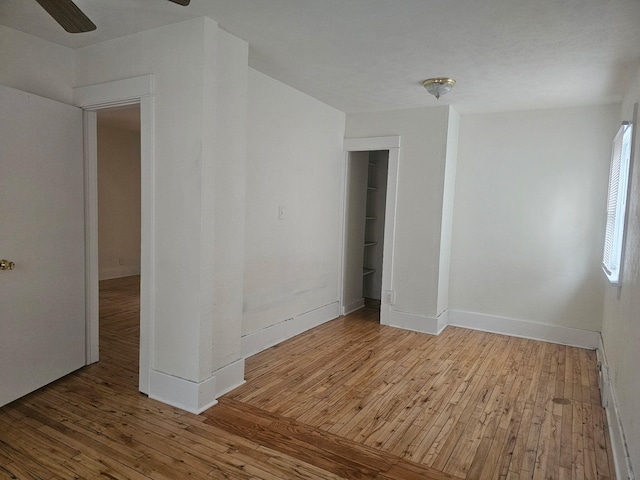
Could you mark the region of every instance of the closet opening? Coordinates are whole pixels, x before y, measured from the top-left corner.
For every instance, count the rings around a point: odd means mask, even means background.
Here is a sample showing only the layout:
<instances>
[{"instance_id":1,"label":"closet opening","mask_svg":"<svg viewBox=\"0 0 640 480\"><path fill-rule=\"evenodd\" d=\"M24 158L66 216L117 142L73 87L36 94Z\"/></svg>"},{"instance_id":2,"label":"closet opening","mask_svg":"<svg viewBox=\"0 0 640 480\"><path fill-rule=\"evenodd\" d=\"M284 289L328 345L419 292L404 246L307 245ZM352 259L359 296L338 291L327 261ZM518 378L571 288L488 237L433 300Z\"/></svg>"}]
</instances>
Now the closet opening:
<instances>
[{"instance_id":1,"label":"closet opening","mask_svg":"<svg viewBox=\"0 0 640 480\"><path fill-rule=\"evenodd\" d=\"M345 194L344 260L342 306L343 314L348 314L366 306L380 310L383 291L383 272L385 245L385 228L389 163L389 150L351 151L347 156Z\"/></svg>"}]
</instances>

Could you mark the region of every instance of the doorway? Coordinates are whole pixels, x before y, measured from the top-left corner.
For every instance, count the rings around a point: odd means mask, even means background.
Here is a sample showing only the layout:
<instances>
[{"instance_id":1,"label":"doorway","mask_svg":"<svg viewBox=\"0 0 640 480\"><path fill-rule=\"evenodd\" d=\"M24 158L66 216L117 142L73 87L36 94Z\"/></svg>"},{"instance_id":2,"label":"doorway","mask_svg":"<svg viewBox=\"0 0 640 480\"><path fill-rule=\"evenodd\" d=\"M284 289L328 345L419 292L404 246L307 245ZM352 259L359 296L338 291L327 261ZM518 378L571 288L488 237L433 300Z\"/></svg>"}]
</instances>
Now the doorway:
<instances>
[{"instance_id":1,"label":"doorway","mask_svg":"<svg viewBox=\"0 0 640 480\"><path fill-rule=\"evenodd\" d=\"M379 308L381 299L384 241L385 210L389 150L376 150L367 152L350 152L347 158L345 223L345 255L343 295L343 314L347 314L366 306Z\"/></svg>"},{"instance_id":2,"label":"doorway","mask_svg":"<svg viewBox=\"0 0 640 480\"><path fill-rule=\"evenodd\" d=\"M140 160L140 110L138 104L101 109L97 111L98 208L98 257L99 279L104 280L140 275L141 209L140 187L141 183Z\"/></svg>"},{"instance_id":3,"label":"doorway","mask_svg":"<svg viewBox=\"0 0 640 480\"><path fill-rule=\"evenodd\" d=\"M139 375L139 352L140 320L139 305L140 287L141 207L141 193L140 104L127 105L96 110L97 152L98 237L99 313L99 344L101 361L116 365L128 383Z\"/></svg>"},{"instance_id":4,"label":"doorway","mask_svg":"<svg viewBox=\"0 0 640 480\"><path fill-rule=\"evenodd\" d=\"M370 151L367 161L367 188L365 208L365 238L363 252L363 271L362 288L365 305L379 308L381 302L382 286L382 273L384 242L386 191L388 171L388 150Z\"/></svg>"},{"instance_id":5,"label":"doorway","mask_svg":"<svg viewBox=\"0 0 640 480\"><path fill-rule=\"evenodd\" d=\"M154 142L155 122L155 104L153 74L73 88L75 105L84 109L85 181L85 241L86 259L85 264L86 304L86 364L97 362L99 358L99 321L98 306L99 302L98 233L97 150L97 111L104 108L138 104L140 109L141 199L140 283L139 360L138 390L148 395L150 388L150 376L152 361L151 344L155 306L154 262L155 248L154 214L155 210L155 178L154 174L155 160Z\"/></svg>"},{"instance_id":6,"label":"doorway","mask_svg":"<svg viewBox=\"0 0 640 480\"><path fill-rule=\"evenodd\" d=\"M366 297L380 302L380 324L389 325L389 319L395 296L392 285L397 186L398 178L400 136L345 139L345 159L343 171L343 188L342 199L343 211L341 269L342 274L339 289L341 312L344 315L363 307Z\"/></svg>"}]
</instances>

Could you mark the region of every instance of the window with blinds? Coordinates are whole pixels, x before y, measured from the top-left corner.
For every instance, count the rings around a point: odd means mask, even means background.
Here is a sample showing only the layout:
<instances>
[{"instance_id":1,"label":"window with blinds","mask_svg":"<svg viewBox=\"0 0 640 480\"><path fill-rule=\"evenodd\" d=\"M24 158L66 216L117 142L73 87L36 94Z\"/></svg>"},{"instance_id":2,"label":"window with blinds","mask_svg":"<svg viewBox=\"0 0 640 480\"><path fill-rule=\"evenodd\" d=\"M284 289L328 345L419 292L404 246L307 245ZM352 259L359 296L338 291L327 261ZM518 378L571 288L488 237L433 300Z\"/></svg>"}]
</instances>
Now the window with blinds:
<instances>
[{"instance_id":1,"label":"window with blinds","mask_svg":"<svg viewBox=\"0 0 640 480\"><path fill-rule=\"evenodd\" d=\"M631 152L632 124L625 122L616 135L613 144L610 170L607 206L607 217L602 267L610 282L614 284L619 284L621 280L621 268L626 209L630 167Z\"/></svg>"}]
</instances>

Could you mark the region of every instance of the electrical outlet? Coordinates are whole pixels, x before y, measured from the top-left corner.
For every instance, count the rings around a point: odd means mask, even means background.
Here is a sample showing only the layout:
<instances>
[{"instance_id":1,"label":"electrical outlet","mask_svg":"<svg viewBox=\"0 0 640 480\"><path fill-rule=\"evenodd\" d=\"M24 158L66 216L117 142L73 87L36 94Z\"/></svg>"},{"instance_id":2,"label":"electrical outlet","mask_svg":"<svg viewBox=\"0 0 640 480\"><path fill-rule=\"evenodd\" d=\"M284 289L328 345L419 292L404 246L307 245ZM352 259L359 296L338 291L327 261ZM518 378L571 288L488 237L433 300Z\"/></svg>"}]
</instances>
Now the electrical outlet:
<instances>
[{"instance_id":1,"label":"electrical outlet","mask_svg":"<svg viewBox=\"0 0 640 480\"><path fill-rule=\"evenodd\" d=\"M283 205L279 205L278 208L278 218L279 220L283 220L285 217L285 210Z\"/></svg>"},{"instance_id":2,"label":"electrical outlet","mask_svg":"<svg viewBox=\"0 0 640 480\"><path fill-rule=\"evenodd\" d=\"M384 291L383 298L383 303L391 305L393 305L394 301L394 292L392 291Z\"/></svg>"}]
</instances>

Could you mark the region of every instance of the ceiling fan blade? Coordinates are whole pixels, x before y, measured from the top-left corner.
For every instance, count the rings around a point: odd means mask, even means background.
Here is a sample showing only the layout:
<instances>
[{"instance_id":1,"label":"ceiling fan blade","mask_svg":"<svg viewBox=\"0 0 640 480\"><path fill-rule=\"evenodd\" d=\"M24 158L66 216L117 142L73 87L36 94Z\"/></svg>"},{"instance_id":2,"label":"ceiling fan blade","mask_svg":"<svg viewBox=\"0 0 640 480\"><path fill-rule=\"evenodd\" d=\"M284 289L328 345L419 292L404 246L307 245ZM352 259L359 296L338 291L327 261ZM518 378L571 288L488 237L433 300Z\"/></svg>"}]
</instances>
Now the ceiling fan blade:
<instances>
[{"instance_id":1,"label":"ceiling fan blade","mask_svg":"<svg viewBox=\"0 0 640 480\"><path fill-rule=\"evenodd\" d=\"M36 0L68 33L75 33L88 32L96 29L96 25L70 0Z\"/></svg>"},{"instance_id":2,"label":"ceiling fan blade","mask_svg":"<svg viewBox=\"0 0 640 480\"><path fill-rule=\"evenodd\" d=\"M184 6L188 6L190 2L190 0L168 0L170 1L177 4Z\"/></svg>"}]
</instances>

